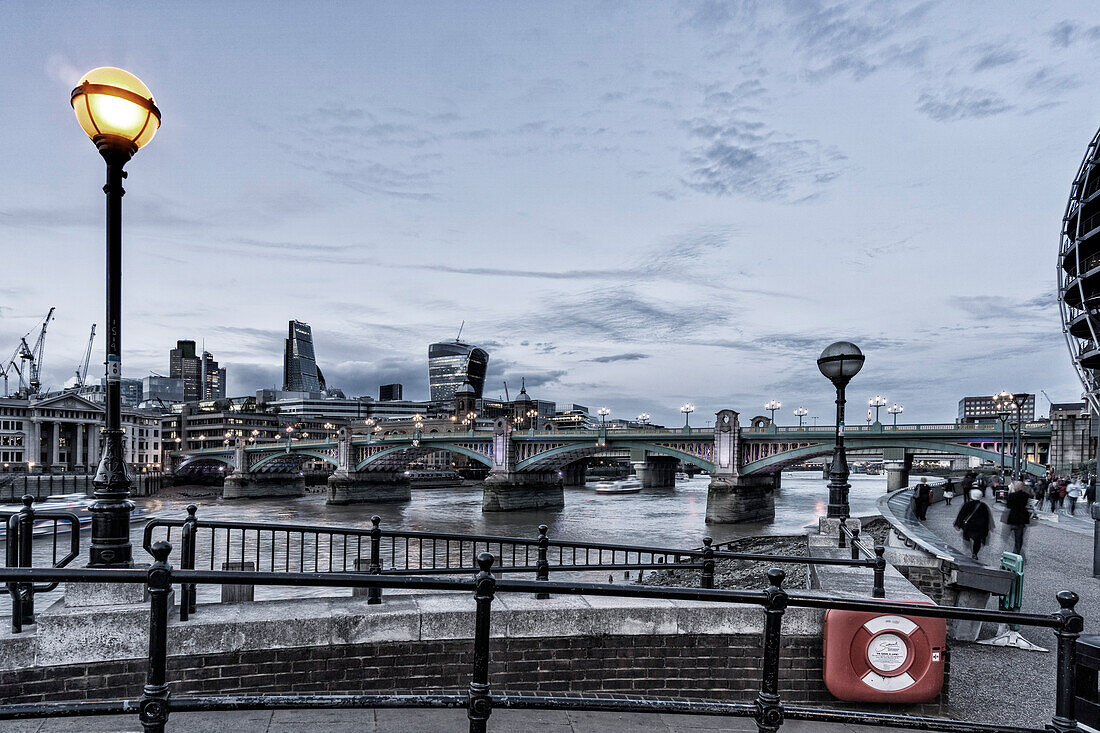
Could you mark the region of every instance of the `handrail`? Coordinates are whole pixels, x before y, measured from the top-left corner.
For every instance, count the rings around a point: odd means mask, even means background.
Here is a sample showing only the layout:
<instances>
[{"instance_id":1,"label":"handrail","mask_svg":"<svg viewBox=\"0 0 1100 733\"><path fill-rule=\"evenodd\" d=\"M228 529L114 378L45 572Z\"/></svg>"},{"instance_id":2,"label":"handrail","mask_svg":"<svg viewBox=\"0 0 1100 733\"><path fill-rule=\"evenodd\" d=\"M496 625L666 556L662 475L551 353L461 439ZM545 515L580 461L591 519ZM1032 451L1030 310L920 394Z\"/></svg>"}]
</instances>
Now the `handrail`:
<instances>
[{"instance_id":1,"label":"handrail","mask_svg":"<svg viewBox=\"0 0 1100 733\"><path fill-rule=\"evenodd\" d=\"M533 538L382 529L379 516L373 516L371 528L316 525L198 520L196 505L189 505L184 519L155 518L144 525L143 546L151 555L157 530L165 530L163 538L171 542L173 528L181 531L182 568L196 570L200 546L204 549L202 563L214 571L219 557L227 565L232 562L251 563L255 570L331 572L364 571L374 574L444 575L475 571L478 552L493 552L500 560L496 573L535 573L539 581L549 580L550 573L614 570L699 569L701 587L712 587L716 560L766 561L775 564L841 565L874 569L872 591L878 598L884 595L882 570L878 558L827 558L735 552L712 546L711 537L703 538L703 547L682 548L550 539L547 525L540 525L538 537ZM195 588L190 584L181 588L181 620L187 620L196 609ZM381 602L381 593L375 590L371 602Z\"/></svg>"},{"instance_id":2,"label":"handrail","mask_svg":"<svg viewBox=\"0 0 1100 733\"><path fill-rule=\"evenodd\" d=\"M41 522L52 520L51 564L55 568L65 567L80 554L80 519L75 513L56 510L36 511L33 507L34 497L26 493L22 498L22 507L16 512L0 511L0 517L6 530L5 543L5 567L30 567L34 565L34 553L33 538L36 525ZM11 626L13 633L21 633L23 625L35 622L34 594L52 591L58 584L54 582L41 585L8 583L7 590L12 602ZM58 559L58 522L67 522L70 528L70 547L68 553Z\"/></svg>"},{"instance_id":3,"label":"handrail","mask_svg":"<svg viewBox=\"0 0 1100 733\"><path fill-rule=\"evenodd\" d=\"M525 707L586 710L626 710L651 713L668 712L755 717L759 730L778 731L788 714L790 718L858 723L873 719L880 727L918 727L930 730L1032 732L1036 729L973 721L957 721L924 717L866 713L805 706L784 706L779 690L783 618L788 607L871 612L946 619L1016 624L1054 629L1057 640L1056 705L1051 730L1076 731L1076 643L1083 629L1083 618L1075 609L1079 596L1066 590L1056 594L1060 610L1049 615L933 605L916 607L907 603L790 593L783 587L784 573L774 567L768 571L765 590L729 590L502 579L493 578L494 555L481 552L476 576L461 579L354 573L286 573L251 571L174 570L168 562L172 545L159 541L151 548L155 560L148 569L88 568L84 569L0 568L0 583L33 583L37 581L144 583L149 590L150 608L148 660L144 692L137 701L127 700L0 704L0 719L137 712L145 731L163 731L171 713L184 711L277 708L375 707L381 703L379 694L341 695L309 694L174 696L168 685L167 646L172 583L188 583L335 586L372 589L393 588L473 592L475 610L472 667L467 696L439 692L416 695L386 694L386 707L467 707L470 733L484 733L494 707ZM586 595L714 602L761 606L765 614L759 691L753 704L665 698L609 696L605 694L513 696L493 690L489 683L490 635L493 600L498 593L539 593L547 591L562 595Z\"/></svg>"}]
</instances>

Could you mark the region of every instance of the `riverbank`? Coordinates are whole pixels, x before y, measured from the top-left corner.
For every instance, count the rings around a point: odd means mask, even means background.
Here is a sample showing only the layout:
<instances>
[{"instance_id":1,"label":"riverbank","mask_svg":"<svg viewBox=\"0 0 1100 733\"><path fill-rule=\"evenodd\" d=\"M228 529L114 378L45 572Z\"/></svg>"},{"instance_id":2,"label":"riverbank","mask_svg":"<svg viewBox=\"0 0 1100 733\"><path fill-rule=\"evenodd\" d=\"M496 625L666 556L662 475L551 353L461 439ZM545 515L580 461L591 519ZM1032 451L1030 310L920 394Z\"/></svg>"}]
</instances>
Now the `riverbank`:
<instances>
[{"instance_id":1,"label":"riverbank","mask_svg":"<svg viewBox=\"0 0 1100 733\"><path fill-rule=\"evenodd\" d=\"M766 574L769 569L776 566L775 562L719 559L715 561L714 587L718 589L752 589L766 587ZM724 552L747 553L804 557L808 555L806 535L796 536L749 537L734 541L723 547ZM646 574L640 582L645 585L684 587L699 587L701 580L700 570L658 570ZM808 588L808 565L785 562L781 567L787 574L783 585L788 588Z\"/></svg>"}]
</instances>

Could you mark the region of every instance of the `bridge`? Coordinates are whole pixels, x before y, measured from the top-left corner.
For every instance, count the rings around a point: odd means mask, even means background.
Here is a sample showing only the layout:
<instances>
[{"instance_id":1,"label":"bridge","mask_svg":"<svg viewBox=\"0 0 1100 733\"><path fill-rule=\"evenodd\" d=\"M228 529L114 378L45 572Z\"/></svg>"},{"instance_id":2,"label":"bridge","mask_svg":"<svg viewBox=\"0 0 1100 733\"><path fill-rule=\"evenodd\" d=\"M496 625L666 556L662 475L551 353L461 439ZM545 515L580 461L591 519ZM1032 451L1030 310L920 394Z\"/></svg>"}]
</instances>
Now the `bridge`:
<instances>
[{"instance_id":1,"label":"bridge","mask_svg":"<svg viewBox=\"0 0 1100 733\"><path fill-rule=\"evenodd\" d=\"M834 443L834 426L777 427L768 423L742 427L734 410L720 410L713 428L675 428L515 431L504 417L496 420L491 430L464 430L451 425L439 428L407 426L379 436L342 429L335 438L249 445L238 439L235 445L176 454L177 469L214 462L226 467L225 498L298 495L305 489L298 470L305 461L323 461L335 468L328 482L328 502L337 504L408 500L409 487L403 471L442 450L489 468L483 491L483 511L501 511L563 506L563 486L583 485L586 466L593 457L611 455L629 459L646 487L673 487L678 463L691 464L711 475L707 517L712 522L757 521L774 517L773 490L778 487L779 472L788 466L831 453ZM956 455L1000 462L1001 434L997 426L944 424L844 426L848 455L882 455L890 489L906 485L914 455ZM1025 424L1025 471L1038 476L1047 471L1051 429L1046 421ZM1010 451L1011 435L1003 446Z\"/></svg>"}]
</instances>

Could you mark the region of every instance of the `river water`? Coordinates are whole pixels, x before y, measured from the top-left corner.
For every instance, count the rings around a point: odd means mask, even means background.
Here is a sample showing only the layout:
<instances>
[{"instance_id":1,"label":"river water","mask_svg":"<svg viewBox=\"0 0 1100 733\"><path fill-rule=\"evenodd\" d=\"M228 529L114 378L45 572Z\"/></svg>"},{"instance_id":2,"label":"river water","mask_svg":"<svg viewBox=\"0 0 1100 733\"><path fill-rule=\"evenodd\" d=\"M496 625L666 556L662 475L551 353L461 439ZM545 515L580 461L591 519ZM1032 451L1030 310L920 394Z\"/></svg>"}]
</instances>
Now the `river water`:
<instances>
[{"instance_id":1,"label":"river water","mask_svg":"<svg viewBox=\"0 0 1100 733\"><path fill-rule=\"evenodd\" d=\"M673 489L643 489L641 493L625 495L596 495L592 482L586 488L565 488L565 507L557 510L481 513L481 485L413 490L409 502L327 506L323 492L298 498L236 500L147 497L134 500L147 514L133 519L134 560L142 564L151 560L142 548L143 524L151 517L183 519L187 504L197 503L199 520L304 524L369 528L372 515L380 515L383 529L537 538L539 524L549 525L549 537L566 540L637 544L677 548L699 547L704 536L710 535L718 542L754 535L797 535L826 514L828 496L827 483L818 471L783 472L781 488L775 493L775 521L760 523L709 525L705 524L708 476L679 481ZM887 489L885 475L852 475L850 501L852 516L877 515L876 501ZM348 589L266 587L256 589L256 600L295 596L350 595ZM199 588L199 602L215 602L219 596L218 588ZM38 608L45 608L60 590L40 598ZM0 603L0 616L9 613L8 603ZM86 531L81 539L83 553L90 538ZM178 566L178 548L174 553L173 564Z\"/></svg>"}]
</instances>

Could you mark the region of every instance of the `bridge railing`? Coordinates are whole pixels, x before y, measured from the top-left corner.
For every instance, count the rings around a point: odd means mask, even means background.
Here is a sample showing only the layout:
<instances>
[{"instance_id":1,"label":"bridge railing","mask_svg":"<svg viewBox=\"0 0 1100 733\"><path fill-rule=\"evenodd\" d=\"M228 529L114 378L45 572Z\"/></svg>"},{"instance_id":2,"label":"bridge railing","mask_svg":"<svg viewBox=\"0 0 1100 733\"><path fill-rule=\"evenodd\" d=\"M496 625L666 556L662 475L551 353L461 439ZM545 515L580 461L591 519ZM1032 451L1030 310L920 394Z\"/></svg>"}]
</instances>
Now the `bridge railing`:
<instances>
[{"instance_id":1,"label":"bridge railing","mask_svg":"<svg viewBox=\"0 0 1100 733\"><path fill-rule=\"evenodd\" d=\"M618 571L673 570L698 570L700 587L713 588L717 560L760 561L782 564L840 565L872 568L872 597L884 597L882 554L868 559L827 558L734 552L729 543L714 547L710 537L703 538L703 546L689 549L551 539L546 525L539 525L537 537L526 538L382 529L379 516L372 517L372 528L354 528L293 524L237 522L199 520L196 505L190 505L183 519L155 518L145 525L142 544L149 554L157 541L179 539L182 570L247 568L274 573L336 573L359 572L384 575L459 575L474 572L478 554L491 551L499 560L494 572L531 574L538 581L548 581L551 574ZM182 585L180 595L180 618L185 621L197 608L196 587ZM371 602L381 602L381 596L371 596Z\"/></svg>"},{"instance_id":2,"label":"bridge railing","mask_svg":"<svg viewBox=\"0 0 1100 733\"><path fill-rule=\"evenodd\" d=\"M140 723L147 733L161 733L174 712L246 710L397 707L467 708L470 733L484 733L494 708L553 709L736 716L754 718L759 731L778 731L787 719L945 731L997 731L1001 733L1041 733L1038 729L1005 725L1002 720L973 721L784 704L780 692L780 672L783 662L783 622L786 608L831 609L913 617L913 604L872 600L857 600L788 592L782 585L786 575L775 567L767 572L764 590L726 590L494 579L494 555L485 552L478 555L476 576L461 578L433 578L341 573L286 573L231 571L175 570L169 563L171 544L159 541L152 549L154 561L148 569L70 569L0 568L0 583L130 583L147 585L150 601L146 682L140 699L76 700L0 704L0 720L72 716L138 713ZM473 594L474 632L470 645L468 690L435 690L420 694L383 691L352 694L285 693L212 695L173 695L168 674L169 600L173 584L265 584L306 587L347 587L380 591L384 588L464 592ZM712 602L760 607L764 614L759 689L753 703L654 696L642 690L628 696L605 693L568 694L541 692L518 694L495 690L490 684L492 614L495 597L502 593L537 593L545 591L561 594ZM1079 596L1067 590L1057 593L1058 611L1049 615L942 606L920 606L920 617L1001 623L1053 629L1057 640L1055 712L1048 730L1076 731L1077 641L1085 624L1075 608ZM649 680L654 687L667 687L666 680Z\"/></svg>"},{"instance_id":3,"label":"bridge railing","mask_svg":"<svg viewBox=\"0 0 1100 733\"><path fill-rule=\"evenodd\" d=\"M74 513L63 511L35 510L33 506L34 497L28 493L22 497L22 507L17 511L0 510L0 533L3 537L3 565L7 567L27 567L47 565L56 568L65 567L80 555L80 518ZM21 633L24 623L35 623L35 594L52 591L57 584L36 585L32 583L10 583L7 588L12 603L11 624L12 633ZM68 542L62 544L60 536L69 532ZM33 542L37 538L49 537L49 542Z\"/></svg>"}]
</instances>

